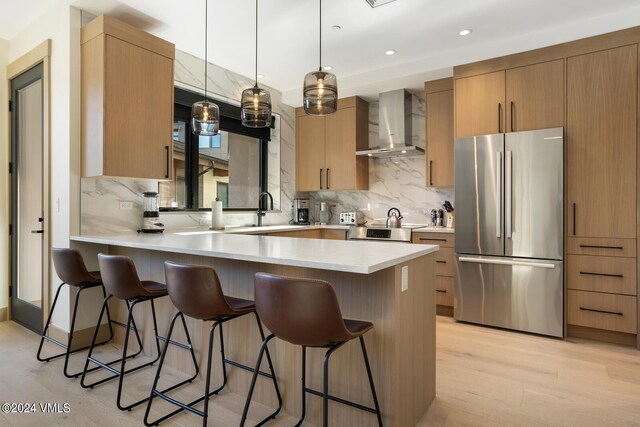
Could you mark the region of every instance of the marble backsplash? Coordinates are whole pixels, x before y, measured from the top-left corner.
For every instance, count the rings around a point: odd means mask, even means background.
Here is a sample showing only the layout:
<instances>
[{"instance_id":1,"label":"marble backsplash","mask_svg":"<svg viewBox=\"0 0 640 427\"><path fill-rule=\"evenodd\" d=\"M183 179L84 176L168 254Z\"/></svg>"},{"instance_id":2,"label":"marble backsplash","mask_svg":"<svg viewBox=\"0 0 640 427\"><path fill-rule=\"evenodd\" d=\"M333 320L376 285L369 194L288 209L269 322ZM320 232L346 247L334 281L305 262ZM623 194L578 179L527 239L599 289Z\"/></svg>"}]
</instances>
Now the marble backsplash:
<instances>
[{"instance_id":1,"label":"marble backsplash","mask_svg":"<svg viewBox=\"0 0 640 427\"><path fill-rule=\"evenodd\" d=\"M369 160L369 191L314 192L308 194L313 204L328 202L332 207L332 223L338 223L339 213L346 210L360 210L364 215L364 219L370 223L385 221L390 207L396 207L402 212L404 223L429 223L429 212L433 209L440 209L445 200L449 200L455 207L453 188L426 188L426 164L425 155L419 156ZM423 93L413 93L412 124L412 143L425 149L425 102ZM371 102L369 113L369 139L371 148L378 145L378 133L379 123L377 102Z\"/></svg>"}]
</instances>

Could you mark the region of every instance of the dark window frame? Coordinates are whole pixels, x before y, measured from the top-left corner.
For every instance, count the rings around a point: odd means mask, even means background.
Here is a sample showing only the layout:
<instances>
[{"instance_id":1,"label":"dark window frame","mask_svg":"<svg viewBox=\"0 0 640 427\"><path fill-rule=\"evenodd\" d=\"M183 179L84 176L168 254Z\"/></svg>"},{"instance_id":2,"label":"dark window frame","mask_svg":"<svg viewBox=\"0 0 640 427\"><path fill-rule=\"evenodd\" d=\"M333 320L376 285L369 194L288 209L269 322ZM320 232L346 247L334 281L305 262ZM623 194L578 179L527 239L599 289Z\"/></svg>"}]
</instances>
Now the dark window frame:
<instances>
[{"instance_id":1,"label":"dark window frame","mask_svg":"<svg viewBox=\"0 0 640 427\"><path fill-rule=\"evenodd\" d=\"M199 157L198 140L191 130L191 108L192 104L203 99L203 95L180 88L174 87L174 120L184 121L186 125L185 140L185 168L186 208L180 208L160 207L161 211L168 212L210 211L212 208L202 207L197 207L199 194ZM243 126L240 119L241 108L219 100L213 100L218 106L220 110L220 130L259 139L259 192L261 193L268 188L268 144L271 138L271 130L274 126L275 119L272 123L271 128L248 128ZM224 211L254 211L258 208L231 208L223 208ZM263 197L259 202L262 209L266 208L266 201Z\"/></svg>"}]
</instances>

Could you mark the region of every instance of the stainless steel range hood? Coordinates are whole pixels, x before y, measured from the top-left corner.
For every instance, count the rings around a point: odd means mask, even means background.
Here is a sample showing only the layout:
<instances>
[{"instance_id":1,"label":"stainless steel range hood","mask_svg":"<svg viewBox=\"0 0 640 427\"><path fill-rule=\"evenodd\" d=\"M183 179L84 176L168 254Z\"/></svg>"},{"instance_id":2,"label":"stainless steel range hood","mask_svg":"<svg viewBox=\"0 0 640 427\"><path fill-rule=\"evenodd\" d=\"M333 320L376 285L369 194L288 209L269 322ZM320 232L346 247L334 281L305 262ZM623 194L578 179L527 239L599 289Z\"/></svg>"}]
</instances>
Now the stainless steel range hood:
<instances>
[{"instance_id":1,"label":"stainless steel range hood","mask_svg":"<svg viewBox=\"0 0 640 427\"><path fill-rule=\"evenodd\" d=\"M365 150L357 151L355 155L362 156L366 156L378 158L401 157L420 155L424 155L424 149L413 145L412 142L412 101L413 97L409 92L404 89L381 93L379 97L379 146Z\"/></svg>"}]
</instances>

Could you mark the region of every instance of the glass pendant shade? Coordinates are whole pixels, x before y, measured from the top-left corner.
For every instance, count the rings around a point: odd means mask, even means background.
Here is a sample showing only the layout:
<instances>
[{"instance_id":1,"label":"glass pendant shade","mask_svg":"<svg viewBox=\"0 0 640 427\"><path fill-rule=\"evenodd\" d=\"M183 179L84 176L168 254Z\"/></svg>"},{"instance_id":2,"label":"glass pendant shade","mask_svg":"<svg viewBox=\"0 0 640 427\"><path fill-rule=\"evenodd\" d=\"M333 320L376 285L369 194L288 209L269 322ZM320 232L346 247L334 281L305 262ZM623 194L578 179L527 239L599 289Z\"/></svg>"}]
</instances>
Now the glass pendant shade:
<instances>
[{"instance_id":1,"label":"glass pendant shade","mask_svg":"<svg viewBox=\"0 0 640 427\"><path fill-rule=\"evenodd\" d=\"M338 92L337 79L334 74L319 70L307 74L304 79L303 100L304 109L306 114L317 116L332 114L337 111Z\"/></svg>"},{"instance_id":2,"label":"glass pendant shade","mask_svg":"<svg viewBox=\"0 0 640 427\"><path fill-rule=\"evenodd\" d=\"M271 125L272 115L271 98L269 92L257 86L243 90L241 101L241 115L242 125L246 127L261 128L268 127Z\"/></svg>"},{"instance_id":3,"label":"glass pendant shade","mask_svg":"<svg viewBox=\"0 0 640 427\"><path fill-rule=\"evenodd\" d=\"M205 100L197 102L192 105L191 118L192 116L192 130L196 135L209 136L217 135L219 131L220 120L219 109L217 105L211 102Z\"/></svg>"}]
</instances>

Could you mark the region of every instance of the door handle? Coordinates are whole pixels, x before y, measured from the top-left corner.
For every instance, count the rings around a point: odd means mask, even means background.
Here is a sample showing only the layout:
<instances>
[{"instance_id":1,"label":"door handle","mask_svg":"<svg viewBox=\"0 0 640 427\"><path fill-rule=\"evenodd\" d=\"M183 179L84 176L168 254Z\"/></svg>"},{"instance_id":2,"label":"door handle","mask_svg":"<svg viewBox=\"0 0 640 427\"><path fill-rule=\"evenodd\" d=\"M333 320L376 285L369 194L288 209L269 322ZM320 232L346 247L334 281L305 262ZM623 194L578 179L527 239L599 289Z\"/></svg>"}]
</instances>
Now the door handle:
<instances>
[{"instance_id":1,"label":"door handle","mask_svg":"<svg viewBox=\"0 0 640 427\"><path fill-rule=\"evenodd\" d=\"M505 231L506 237L510 239L512 236L512 154L511 150L506 152L505 167L505 211Z\"/></svg>"},{"instance_id":2,"label":"door handle","mask_svg":"<svg viewBox=\"0 0 640 427\"><path fill-rule=\"evenodd\" d=\"M607 277L623 278L624 276L621 274L600 273L592 272L588 272L580 271L579 274L584 275L602 276Z\"/></svg>"},{"instance_id":3,"label":"door handle","mask_svg":"<svg viewBox=\"0 0 640 427\"><path fill-rule=\"evenodd\" d=\"M572 215L573 219L573 225L572 223L573 229L573 234L575 237L576 233L576 203L573 203Z\"/></svg>"},{"instance_id":4,"label":"door handle","mask_svg":"<svg viewBox=\"0 0 640 427\"><path fill-rule=\"evenodd\" d=\"M39 230L31 230L31 233L36 234L43 234L44 232L45 231L41 229Z\"/></svg>"},{"instance_id":5,"label":"door handle","mask_svg":"<svg viewBox=\"0 0 640 427\"><path fill-rule=\"evenodd\" d=\"M514 132L514 103L512 100L510 103L510 124L511 132Z\"/></svg>"},{"instance_id":6,"label":"door handle","mask_svg":"<svg viewBox=\"0 0 640 427\"><path fill-rule=\"evenodd\" d=\"M498 166L496 174L496 237L501 239L501 207L502 187L501 183L502 179L503 161L502 152L496 152Z\"/></svg>"},{"instance_id":7,"label":"door handle","mask_svg":"<svg viewBox=\"0 0 640 427\"><path fill-rule=\"evenodd\" d=\"M433 162L431 159L429 162L429 185L432 186L433 186L432 173L433 166Z\"/></svg>"},{"instance_id":8,"label":"door handle","mask_svg":"<svg viewBox=\"0 0 640 427\"><path fill-rule=\"evenodd\" d=\"M165 178L169 178L170 167L169 154L169 146L167 145L165 146L166 154L166 169Z\"/></svg>"},{"instance_id":9,"label":"door handle","mask_svg":"<svg viewBox=\"0 0 640 427\"><path fill-rule=\"evenodd\" d=\"M482 264L506 265L509 266L521 266L554 269L555 265L551 263L534 262L524 261L514 261L498 259L488 259L480 258L464 257L460 257L458 261L463 262Z\"/></svg>"},{"instance_id":10,"label":"door handle","mask_svg":"<svg viewBox=\"0 0 640 427\"><path fill-rule=\"evenodd\" d=\"M436 260L436 263L440 263L445 264L448 262L444 260Z\"/></svg>"},{"instance_id":11,"label":"door handle","mask_svg":"<svg viewBox=\"0 0 640 427\"><path fill-rule=\"evenodd\" d=\"M447 240L448 239L432 238L419 238L420 241L435 241L446 242Z\"/></svg>"},{"instance_id":12,"label":"door handle","mask_svg":"<svg viewBox=\"0 0 640 427\"><path fill-rule=\"evenodd\" d=\"M330 188L329 184L330 174L330 168L327 168L326 175L326 189L329 190Z\"/></svg>"},{"instance_id":13,"label":"door handle","mask_svg":"<svg viewBox=\"0 0 640 427\"><path fill-rule=\"evenodd\" d=\"M616 312L603 310L593 309L582 307L578 307L583 311L587 311L601 313L606 314L610 314L615 315L622 316L625 314L621 312Z\"/></svg>"},{"instance_id":14,"label":"door handle","mask_svg":"<svg viewBox=\"0 0 640 427\"><path fill-rule=\"evenodd\" d=\"M448 291L444 290L436 289L436 292L442 293L446 293Z\"/></svg>"},{"instance_id":15,"label":"door handle","mask_svg":"<svg viewBox=\"0 0 640 427\"><path fill-rule=\"evenodd\" d=\"M586 245L582 244L581 243L580 248L597 249L608 249L623 250L624 248L625 247L619 246L614 246L594 245Z\"/></svg>"},{"instance_id":16,"label":"door handle","mask_svg":"<svg viewBox=\"0 0 640 427\"><path fill-rule=\"evenodd\" d=\"M321 167L320 172L320 190L324 189L323 188L322 182L323 178L323 170Z\"/></svg>"},{"instance_id":17,"label":"door handle","mask_svg":"<svg viewBox=\"0 0 640 427\"><path fill-rule=\"evenodd\" d=\"M498 133L502 133L502 108L501 103L498 103Z\"/></svg>"}]
</instances>

